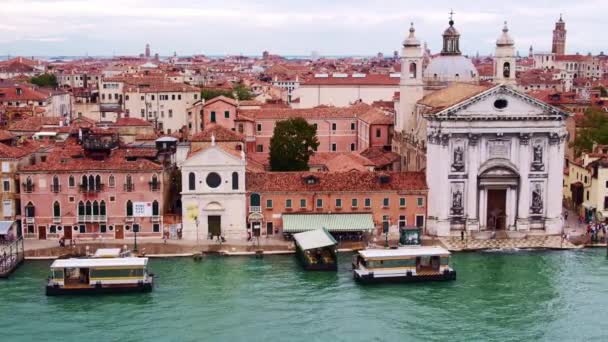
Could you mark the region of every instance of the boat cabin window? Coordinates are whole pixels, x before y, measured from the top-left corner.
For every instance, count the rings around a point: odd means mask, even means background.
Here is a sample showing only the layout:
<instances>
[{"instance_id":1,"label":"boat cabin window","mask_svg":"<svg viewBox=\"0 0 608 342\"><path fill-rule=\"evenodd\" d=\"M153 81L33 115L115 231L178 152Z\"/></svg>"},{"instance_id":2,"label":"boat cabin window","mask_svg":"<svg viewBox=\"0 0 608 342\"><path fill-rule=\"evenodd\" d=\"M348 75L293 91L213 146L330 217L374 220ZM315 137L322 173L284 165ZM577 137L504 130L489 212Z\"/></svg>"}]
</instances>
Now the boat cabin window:
<instances>
[{"instance_id":1,"label":"boat cabin window","mask_svg":"<svg viewBox=\"0 0 608 342\"><path fill-rule=\"evenodd\" d=\"M416 260L416 267L418 271L423 270L429 270L438 271L440 267L440 256L425 256L421 257L417 257Z\"/></svg>"},{"instance_id":2,"label":"boat cabin window","mask_svg":"<svg viewBox=\"0 0 608 342\"><path fill-rule=\"evenodd\" d=\"M70 285L89 284L90 277L88 268L67 268L63 270L65 274L64 277L65 285L68 286Z\"/></svg>"}]
</instances>

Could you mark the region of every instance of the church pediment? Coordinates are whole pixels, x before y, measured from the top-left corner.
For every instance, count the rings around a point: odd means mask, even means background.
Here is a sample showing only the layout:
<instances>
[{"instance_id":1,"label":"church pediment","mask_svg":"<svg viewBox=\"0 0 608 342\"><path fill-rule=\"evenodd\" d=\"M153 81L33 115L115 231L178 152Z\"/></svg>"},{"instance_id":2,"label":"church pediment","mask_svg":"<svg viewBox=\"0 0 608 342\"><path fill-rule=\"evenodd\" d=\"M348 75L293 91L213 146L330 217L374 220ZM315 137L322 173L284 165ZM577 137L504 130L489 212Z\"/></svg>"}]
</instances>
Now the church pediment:
<instances>
[{"instance_id":1,"label":"church pediment","mask_svg":"<svg viewBox=\"0 0 608 342\"><path fill-rule=\"evenodd\" d=\"M432 116L437 119L450 120L561 120L566 118L568 114L556 108L546 104L534 98L519 92L506 85L499 85L485 91L442 110Z\"/></svg>"},{"instance_id":2,"label":"church pediment","mask_svg":"<svg viewBox=\"0 0 608 342\"><path fill-rule=\"evenodd\" d=\"M237 156L237 150L233 153L225 151L220 146L210 146L202 150L192 153L182 165L186 167L191 166L215 166L219 165L224 166L240 166L245 165L245 161L241 157Z\"/></svg>"}]
</instances>

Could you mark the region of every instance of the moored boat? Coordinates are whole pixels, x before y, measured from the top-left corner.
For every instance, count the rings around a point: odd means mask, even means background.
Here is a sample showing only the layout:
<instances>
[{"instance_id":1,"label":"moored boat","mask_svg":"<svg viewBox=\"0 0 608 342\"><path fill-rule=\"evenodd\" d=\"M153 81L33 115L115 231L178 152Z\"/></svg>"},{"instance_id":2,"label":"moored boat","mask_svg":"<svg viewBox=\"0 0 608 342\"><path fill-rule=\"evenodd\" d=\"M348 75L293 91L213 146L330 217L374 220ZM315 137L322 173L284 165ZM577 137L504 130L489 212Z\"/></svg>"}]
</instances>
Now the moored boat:
<instances>
[{"instance_id":1,"label":"moored boat","mask_svg":"<svg viewBox=\"0 0 608 342\"><path fill-rule=\"evenodd\" d=\"M306 270L325 271L337 271L337 242L329 232L325 229L316 229L310 231L299 233L293 235L296 246L296 254L302 265Z\"/></svg>"},{"instance_id":2,"label":"moored boat","mask_svg":"<svg viewBox=\"0 0 608 342\"><path fill-rule=\"evenodd\" d=\"M379 282L410 282L456 280L456 271L451 268L449 264L450 252L444 248L438 247L405 247L394 249L372 249L362 250L353 256L353 276L355 280L366 283Z\"/></svg>"},{"instance_id":3,"label":"moored boat","mask_svg":"<svg viewBox=\"0 0 608 342\"><path fill-rule=\"evenodd\" d=\"M147 272L148 258L126 257L121 258L112 257L108 258L76 258L55 260L50 268L51 274L46 285L46 294L49 296L69 294L91 294L137 292L150 292L153 287L153 275Z\"/></svg>"}]
</instances>

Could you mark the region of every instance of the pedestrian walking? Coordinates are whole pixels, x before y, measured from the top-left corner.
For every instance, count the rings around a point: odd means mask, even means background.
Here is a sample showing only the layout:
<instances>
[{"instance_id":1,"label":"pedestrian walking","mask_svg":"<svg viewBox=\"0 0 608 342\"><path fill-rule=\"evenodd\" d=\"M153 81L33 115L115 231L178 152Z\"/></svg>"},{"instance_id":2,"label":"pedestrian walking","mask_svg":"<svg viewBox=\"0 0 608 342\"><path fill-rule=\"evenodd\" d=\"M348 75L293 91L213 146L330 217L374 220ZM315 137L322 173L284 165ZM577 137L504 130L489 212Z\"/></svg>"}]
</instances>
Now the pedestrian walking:
<instances>
[{"instance_id":1,"label":"pedestrian walking","mask_svg":"<svg viewBox=\"0 0 608 342\"><path fill-rule=\"evenodd\" d=\"M564 216L566 222L568 219L568 211L565 211Z\"/></svg>"}]
</instances>

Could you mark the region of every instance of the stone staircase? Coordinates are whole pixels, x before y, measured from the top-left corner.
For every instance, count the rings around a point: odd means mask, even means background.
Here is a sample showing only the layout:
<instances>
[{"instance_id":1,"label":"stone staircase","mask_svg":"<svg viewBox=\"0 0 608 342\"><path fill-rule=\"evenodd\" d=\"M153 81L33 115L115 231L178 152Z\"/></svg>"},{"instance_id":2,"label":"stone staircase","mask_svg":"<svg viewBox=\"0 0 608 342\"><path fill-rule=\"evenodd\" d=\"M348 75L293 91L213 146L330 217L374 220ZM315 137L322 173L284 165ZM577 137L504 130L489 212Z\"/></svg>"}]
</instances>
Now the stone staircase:
<instances>
[{"instance_id":1,"label":"stone staircase","mask_svg":"<svg viewBox=\"0 0 608 342\"><path fill-rule=\"evenodd\" d=\"M549 236L545 235L529 236L519 239L509 239L504 232L497 232L495 239L483 240L479 240L468 238L463 241L458 237L445 237L439 238L439 242L446 248L451 251L470 251L496 249L574 249L583 247L572 244L567 240L563 239L559 236Z\"/></svg>"}]
</instances>

